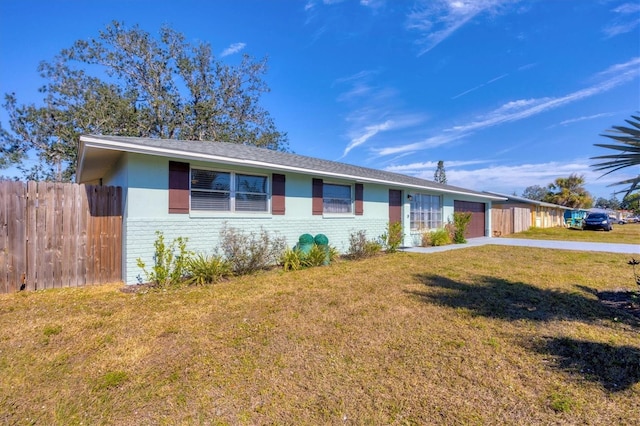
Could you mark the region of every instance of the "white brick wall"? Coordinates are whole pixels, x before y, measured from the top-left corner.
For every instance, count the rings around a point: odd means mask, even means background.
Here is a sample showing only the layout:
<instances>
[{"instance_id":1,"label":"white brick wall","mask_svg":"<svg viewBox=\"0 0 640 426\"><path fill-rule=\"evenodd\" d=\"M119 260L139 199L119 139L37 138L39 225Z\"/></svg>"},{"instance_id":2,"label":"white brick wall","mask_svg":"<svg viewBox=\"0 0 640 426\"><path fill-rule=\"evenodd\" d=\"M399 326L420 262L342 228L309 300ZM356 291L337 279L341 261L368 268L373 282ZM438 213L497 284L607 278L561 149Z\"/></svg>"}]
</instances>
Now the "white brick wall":
<instances>
[{"instance_id":1,"label":"white brick wall","mask_svg":"<svg viewBox=\"0 0 640 426\"><path fill-rule=\"evenodd\" d=\"M262 228L274 236L277 235L285 237L288 246L293 248L301 234L308 233L315 236L320 233L327 235L330 244L343 253L348 250L350 233L365 230L369 239L375 239L386 231L387 221L379 219L368 219L364 217L328 217L316 216L306 219L292 219L284 217L202 218L192 218L187 215L177 215L164 218L127 218L123 225L125 229L125 255L123 275L127 284L135 284L139 282L138 277L144 280L144 274L137 264L137 259L141 258L146 264L148 269L153 265L154 243L156 239L155 231L162 231L167 245L178 237L188 238L187 248L197 253L212 254L219 245L219 233L225 223L230 227L236 228L245 233L259 233Z\"/></svg>"}]
</instances>

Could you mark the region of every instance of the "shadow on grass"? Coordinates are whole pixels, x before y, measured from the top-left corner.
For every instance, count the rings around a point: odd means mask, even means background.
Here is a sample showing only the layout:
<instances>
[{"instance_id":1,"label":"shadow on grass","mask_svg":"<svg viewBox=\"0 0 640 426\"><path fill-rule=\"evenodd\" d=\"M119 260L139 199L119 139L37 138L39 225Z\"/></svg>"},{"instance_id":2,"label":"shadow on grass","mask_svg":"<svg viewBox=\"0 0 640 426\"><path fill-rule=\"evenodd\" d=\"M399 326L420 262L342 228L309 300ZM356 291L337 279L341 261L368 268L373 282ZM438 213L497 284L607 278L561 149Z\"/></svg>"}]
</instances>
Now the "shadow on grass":
<instances>
[{"instance_id":1,"label":"shadow on grass","mask_svg":"<svg viewBox=\"0 0 640 426\"><path fill-rule=\"evenodd\" d=\"M618 347L603 343L577 340L563 337L559 338L550 338L539 344L534 345L532 349L540 353L553 356L556 367L577 375L581 375L587 380L598 382L609 391L622 391L628 389L640 380L640 349L629 346L622 346Z\"/></svg>"},{"instance_id":2,"label":"shadow on grass","mask_svg":"<svg viewBox=\"0 0 640 426\"><path fill-rule=\"evenodd\" d=\"M621 310L635 316L640 321L640 292L636 291L617 290L611 291L598 291L585 286L577 286L577 287L598 297L598 298L604 305Z\"/></svg>"},{"instance_id":3,"label":"shadow on grass","mask_svg":"<svg viewBox=\"0 0 640 426\"><path fill-rule=\"evenodd\" d=\"M479 276L471 283L458 282L442 276L430 274L417 274L416 279L425 284L427 290L409 292L427 302L458 308L466 308L476 315L509 320L519 320L524 319L537 321L568 320L592 321L600 319L609 319L635 326L640 326L640 321L635 317L621 310L605 305L597 300L586 297L578 291L570 293L562 291L542 289L522 282L514 282L489 276Z\"/></svg>"},{"instance_id":4,"label":"shadow on grass","mask_svg":"<svg viewBox=\"0 0 640 426\"><path fill-rule=\"evenodd\" d=\"M426 290L407 292L426 302L456 308L464 308L479 316L508 320L530 320L535 321L568 320L591 321L602 319L609 319L636 327L640 326L638 318L628 313L604 304L599 300L592 299L577 291L571 293L555 290L541 289L526 283L509 281L493 277L479 276L471 283L462 283L439 275L419 274L415 277L426 286ZM541 343L523 342L523 346L536 352L553 356L555 361L556 367L584 377L585 379L598 382L611 391L620 391L629 388L640 381L640 349L628 346L617 347L604 343L581 341L563 337L546 339ZM583 292L594 294L594 290L584 287L577 287Z\"/></svg>"}]
</instances>

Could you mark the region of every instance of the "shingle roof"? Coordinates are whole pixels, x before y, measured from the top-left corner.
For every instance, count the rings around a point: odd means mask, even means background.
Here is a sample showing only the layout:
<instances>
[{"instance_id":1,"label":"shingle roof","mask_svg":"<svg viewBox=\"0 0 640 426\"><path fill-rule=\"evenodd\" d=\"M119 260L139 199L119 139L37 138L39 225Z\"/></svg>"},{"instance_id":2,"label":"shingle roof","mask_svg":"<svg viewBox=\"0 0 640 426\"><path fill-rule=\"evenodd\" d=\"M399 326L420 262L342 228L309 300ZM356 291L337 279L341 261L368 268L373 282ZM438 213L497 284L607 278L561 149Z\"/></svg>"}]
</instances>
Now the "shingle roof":
<instances>
[{"instance_id":1,"label":"shingle roof","mask_svg":"<svg viewBox=\"0 0 640 426\"><path fill-rule=\"evenodd\" d=\"M502 197L454 186L442 184L427 180L401 174L306 156L247 145L222 142L196 141L110 136L87 135L81 136L80 152L89 147L151 154L190 159L198 159L223 162L229 164L247 164L279 170L287 170L322 176L342 177L356 180L378 182L399 186L435 190L443 192L466 194L489 199L502 199ZM82 170L82 155L79 155L78 171Z\"/></svg>"},{"instance_id":2,"label":"shingle roof","mask_svg":"<svg viewBox=\"0 0 640 426\"><path fill-rule=\"evenodd\" d=\"M572 208L567 207L555 204L545 202L512 195L503 194L495 192L485 191L485 193L506 198L508 202L509 201L513 201L522 203L526 204L539 205L537 206L547 207L558 208L566 210L572 210Z\"/></svg>"}]
</instances>

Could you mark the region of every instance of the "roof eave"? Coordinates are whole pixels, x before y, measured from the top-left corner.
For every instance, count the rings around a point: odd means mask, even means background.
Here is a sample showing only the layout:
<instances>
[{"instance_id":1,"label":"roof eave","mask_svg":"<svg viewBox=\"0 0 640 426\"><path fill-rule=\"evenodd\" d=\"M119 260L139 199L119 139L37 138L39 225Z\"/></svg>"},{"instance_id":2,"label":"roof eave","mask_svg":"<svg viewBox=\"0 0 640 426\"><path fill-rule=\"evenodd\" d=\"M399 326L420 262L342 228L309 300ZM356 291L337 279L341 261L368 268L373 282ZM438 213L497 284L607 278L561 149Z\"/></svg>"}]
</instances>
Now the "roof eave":
<instances>
[{"instance_id":1,"label":"roof eave","mask_svg":"<svg viewBox=\"0 0 640 426\"><path fill-rule=\"evenodd\" d=\"M88 148L104 149L117 151L160 156L188 160L210 161L224 164L248 166L271 169L281 171L286 171L309 175L347 179L361 182L374 183L400 187L443 192L451 194L463 195L494 200L504 200L505 198L495 195L424 185L410 184L347 174L330 172L283 165L260 161L233 158L210 154L173 149L147 146L133 143L82 135L80 139L80 149L77 179L79 179L82 168L84 151Z\"/></svg>"},{"instance_id":2,"label":"roof eave","mask_svg":"<svg viewBox=\"0 0 640 426\"><path fill-rule=\"evenodd\" d=\"M519 197L505 195L487 191L484 192L487 193L497 195L501 195L503 200L512 200L517 202L539 206L543 207L547 207L558 208L566 210L573 210L568 207L546 202Z\"/></svg>"}]
</instances>

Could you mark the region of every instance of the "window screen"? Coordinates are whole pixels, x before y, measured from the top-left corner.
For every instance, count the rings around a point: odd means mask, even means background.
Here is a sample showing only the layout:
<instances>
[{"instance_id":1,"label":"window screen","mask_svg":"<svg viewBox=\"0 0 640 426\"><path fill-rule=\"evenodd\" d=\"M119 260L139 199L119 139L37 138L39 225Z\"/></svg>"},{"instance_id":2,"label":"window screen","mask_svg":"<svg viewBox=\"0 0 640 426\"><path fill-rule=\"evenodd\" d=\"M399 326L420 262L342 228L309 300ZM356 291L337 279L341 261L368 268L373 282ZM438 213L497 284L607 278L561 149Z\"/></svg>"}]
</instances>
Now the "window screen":
<instances>
[{"instance_id":1,"label":"window screen","mask_svg":"<svg viewBox=\"0 0 640 426\"><path fill-rule=\"evenodd\" d=\"M191 178L191 210L198 210L229 211L231 206L231 185L230 187L231 178L230 173L212 171L208 170L192 169Z\"/></svg>"},{"instance_id":2,"label":"window screen","mask_svg":"<svg viewBox=\"0 0 640 426\"><path fill-rule=\"evenodd\" d=\"M351 213L352 207L351 186L347 185L329 184L324 182L323 189L323 213Z\"/></svg>"},{"instance_id":3,"label":"window screen","mask_svg":"<svg viewBox=\"0 0 640 426\"><path fill-rule=\"evenodd\" d=\"M264 212L268 210L267 198L267 178L263 176L257 176L237 174L236 179L235 206L236 211Z\"/></svg>"}]
</instances>

